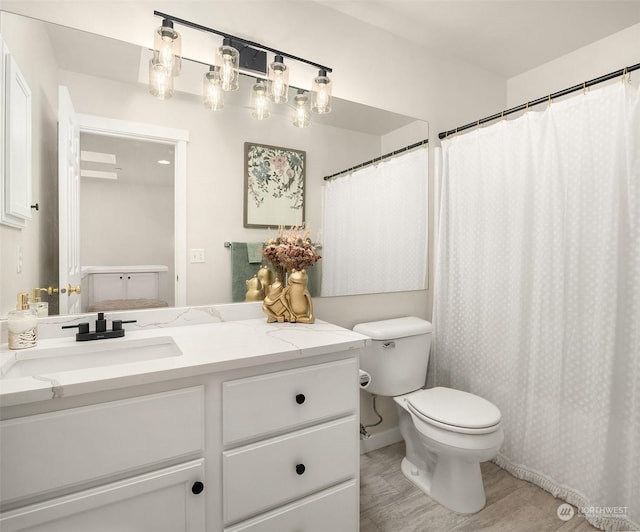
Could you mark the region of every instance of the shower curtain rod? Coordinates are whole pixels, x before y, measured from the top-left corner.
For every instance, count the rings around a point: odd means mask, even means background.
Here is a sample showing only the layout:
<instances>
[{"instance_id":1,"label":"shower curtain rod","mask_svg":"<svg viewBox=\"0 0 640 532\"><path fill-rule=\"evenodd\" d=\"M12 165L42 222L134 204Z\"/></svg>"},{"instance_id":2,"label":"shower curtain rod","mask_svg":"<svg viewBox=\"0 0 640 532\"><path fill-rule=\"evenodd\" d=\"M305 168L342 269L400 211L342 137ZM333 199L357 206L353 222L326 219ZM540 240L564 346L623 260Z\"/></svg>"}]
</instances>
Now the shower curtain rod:
<instances>
[{"instance_id":1,"label":"shower curtain rod","mask_svg":"<svg viewBox=\"0 0 640 532\"><path fill-rule=\"evenodd\" d=\"M562 90L503 111L451 130L440 132L438 136L440 140L450 135L478 126L485 123L534 106L577 91L585 89L589 87L627 74L633 71L640 69L640 63L623 68L602 76Z\"/></svg>"},{"instance_id":2,"label":"shower curtain rod","mask_svg":"<svg viewBox=\"0 0 640 532\"><path fill-rule=\"evenodd\" d=\"M365 162L359 164L355 166L322 178L326 181L350 172L357 169L376 163L387 158L392 157L401 153L405 152L423 145L428 144L428 138L383 155Z\"/></svg>"}]
</instances>

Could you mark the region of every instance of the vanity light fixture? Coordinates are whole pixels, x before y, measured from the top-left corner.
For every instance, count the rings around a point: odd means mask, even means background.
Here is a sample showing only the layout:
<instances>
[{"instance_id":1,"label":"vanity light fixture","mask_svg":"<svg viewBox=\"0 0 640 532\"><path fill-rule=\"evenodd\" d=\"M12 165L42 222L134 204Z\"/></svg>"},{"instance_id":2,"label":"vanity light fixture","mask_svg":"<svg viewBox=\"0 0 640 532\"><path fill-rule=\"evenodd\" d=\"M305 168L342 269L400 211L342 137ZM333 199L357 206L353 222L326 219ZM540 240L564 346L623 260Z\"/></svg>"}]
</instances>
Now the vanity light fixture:
<instances>
[{"instance_id":1,"label":"vanity light fixture","mask_svg":"<svg viewBox=\"0 0 640 532\"><path fill-rule=\"evenodd\" d=\"M297 93L293 100L293 105L292 122L295 127L302 128L308 127L310 123L309 97L305 93L304 89L298 89Z\"/></svg>"},{"instance_id":2,"label":"vanity light fixture","mask_svg":"<svg viewBox=\"0 0 640 532\"><path fill-rule=\"evenodd\" d=\"M289 71L287 67L284 63L283 55L276 55L273 62L269 65L268 80L269 98L275 103L287 103L288 99L289 81Z\"/></svg>"},{"instance_id":3,"label":"vanity light fixture","mask_svg":"<svg viewBox=\"0 0 640 532\"><path fill-rule=\"evenodd\" d=\"M251 101L251 116L258 120L264 120L270 117L271 113L271 101L269 97L266 83L260 79L256 79L256 83L252 86Z\"/></svg>"},{"instance_id":4,"label":"vanity light fixture","mask_svg":"<svg viewBox=\"0 0 640 532\"><path fill-rule=\"evenodd\" d=\"M310 124L309 113L309 99L311 103L310 110L320 114L329 113L331 108L332 83L327 74L333 71L328 67L288 53L242 38L158 11L153 14L163 18L162 26L156 30L154 55L150 63L149 91L160 99L170 98L173 92L173 82L171 78L179 74L181 62L181 52L180 35L173 28L175 23L197 30L215 34L223 37L222 45L216 49L215 67L209 67L209 72L204 74L203 87L203 102L206 108L215 110L222 109L224 97L222 92L239 90L239 74L261 78L253 85L251 95L251 115L260 120L268 118L271 112L271 102L283 104L288 102L290 65L285 65L284 59L296 61L319 69L319 75L313 79L310 99L301 88L295 98L293 123L298 127L306 127ZM274 60L267 66L267 53L273 54Z\"/></svg>"},{"instance_id":5,"label":"vanity light fixture","mask_svg":"<svg viewBox=\"0 0 640 532\"><path fill-rule=\"evenodd\" d=\"M164 100L171 98L173 94L173 77L170 72L158 59L158 52L154 50L153 58L149 60L149 91L151 94L159 99Z\"/></svg>"},{"instance_id":6,"label":"vanity light fixture","mask_svg":"<svg viewBox=\"0 0 640 532\"><path fill-rule=\"evenodd\" d=\"M157 59L171 76L179 76L181 68L181 39L180 35L173 27L173 21L169 19L164 18L161 26L155 30L154 37L154 50L158 52Z\"/></svg>"},{"instance_id":7,"label":"vanity light fixture","mask_svg":"<svg viewBox=\"0 0 640 532\"><path fill-rule=\"evenodd\" d=\"M204 74L203 81L203 103L206 109L210 109L215 111L223 109L224 105L224 95L222 79L220 72L220 67L211 65L209 71Z\"/></svg>"},{"instance_id":8,"label":"vanity light fixture","mask_svg":"<svg viewBox=\"0 0 640 532\"><path fill-rule=\"evenodd\" d=\"M230 37L225 37L221 46L217 49L216 58L216 66L220 69L220 73L222 85L221 86L223 91L236 91L239 87L239 59L240 55L238 50L231 45L232 41Z\"/></svg>"},{"instance_id":9,"label":"vanity light fixture","mask_svg":"<svg viewBox=\"0 0 640 532\"><path fill-rule=\"evenodd\" d=\"M165 159L162 159L157 161L157 163L161 165L170 165L171 163L170 161Z\"/></svg>"},{"instance_id":10,"label":"vanity light fixture","mask_svg":"<svg viewBox=\"0 0 640 532\"><path fill-rule=\"evenodd\" d=\"M332 84L331 80L328 78L326 69L321 69L317 77L313 79L312 90L312 99L311 108L313 112L320 114L325 114L331 112Z\"/></svg>"}]
</instances>

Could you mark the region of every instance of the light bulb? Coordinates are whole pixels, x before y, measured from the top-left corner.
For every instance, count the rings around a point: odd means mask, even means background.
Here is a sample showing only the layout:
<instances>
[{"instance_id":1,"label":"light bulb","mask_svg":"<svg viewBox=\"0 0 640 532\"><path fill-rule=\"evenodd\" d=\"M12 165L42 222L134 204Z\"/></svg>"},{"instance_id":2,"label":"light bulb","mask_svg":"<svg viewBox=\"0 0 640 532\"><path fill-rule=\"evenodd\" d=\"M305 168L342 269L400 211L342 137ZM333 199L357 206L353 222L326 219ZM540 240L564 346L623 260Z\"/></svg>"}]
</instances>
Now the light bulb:
<instances>
[{"instance_id":1,"label":"light bulb","mask_svg":"<svg viewBox=\"0 0 640 532\"><path fill-rule=\"evenodd\" d=\"M274 103L286 103L288 100L288 85L289 71L287 67L283 62L283 57L280 55L276 55L273 62L269 65L269 96Z\"/></svg>"},{"instance_id":2,"label":"light bulb","mask_svg":"<svg viewBox=\"0 0 640 532\"><path fill-rule=\"evenodd\" d=\"M152 59L149 62L149 91L151 94L159 99L164 100L171 98L173 94L173 77L163 64Z\"/></svg>"},{"instance_id":3,"label":"light bulb","mask_svg":"<svg viewBox=\"0 0 640 532\"><path fill-rule=\"evenodd\" d=\"M221 79L219 67L215 67L211 66L209 71L204 74L203 83L203 103L206 108L213 110L221 110L224 106L224 92L222 88L222 79Z\"/></svg>"},{"instance_id":4,"label":"light bulb","mask_svg":"<svg viewBox=\"0 0 640 532\"><path fill-rule=\"evenodd\" d=\"M224 91L236 91L239 87L239 54L238 50L231 46L231 38L224 38L223 45L217 49L216 64L219 67L221 80L221 86Z\"/></svg>"},{"instance_id":5,"label":"light bulb","mask_svg":"<svg viewBox=\"0 0 640 532\"><path fill-rule=\"evenodd\" d=\"M331 112L331 102L332 86L331 81L327 76L326 70L320 70L318 76L313 80L312 89L312 99L311 108L315 113L322 114Z\"/></svg>"},{"instance_id":6,"label":"light bulb","mask_svg":"<svg viewBox=\"0 0 640 532\"><path fill-rule=\"evenodd\" d=\"M173 76L179 76L181 69L181 38L178 32L174 30L172 21L168 19L164 19L161 27L157 28L154 34L154 48L157 53L157 61L161 63L169 74Z\"/></svg>"},{"instance_id":7,"label":"light bulb","mask_svg":"<svg viewBox=\"0 0 640 532\"><path fill-rule=\"evenodd\" d=\"M298 92L294 98L294 103L292 117L292 121L293 125L299 128L309 127L310 122L309 103L309 99L302 89L299 89Z\"/></svg>"},{"instance_id":8,"label":"light bulb","mask_svg":"<svg viewBox=\"0 0 640 532\"><path fill-rule=\"evenodd\" d=\"M267 88L264 82L258 79L252 88L251 104L252 110L251 115L258 120L263 120L269 118L271 113L271 102L268 96Z\"/></svg>"}]
</instances>

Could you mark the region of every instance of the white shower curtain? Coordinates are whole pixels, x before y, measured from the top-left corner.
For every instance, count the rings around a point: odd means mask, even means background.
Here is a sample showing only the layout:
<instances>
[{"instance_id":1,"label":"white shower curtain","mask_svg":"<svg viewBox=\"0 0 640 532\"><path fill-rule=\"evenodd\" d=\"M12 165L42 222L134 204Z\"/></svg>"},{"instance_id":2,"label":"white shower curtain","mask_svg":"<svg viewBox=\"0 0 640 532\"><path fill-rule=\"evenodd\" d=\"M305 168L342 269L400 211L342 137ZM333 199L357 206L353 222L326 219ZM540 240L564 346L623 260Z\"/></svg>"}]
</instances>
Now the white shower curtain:
<instances>
[{"instance_id":1,"label":"white shower curtain","mask_svg":"<svg viewBox=\"0 0 640 532\"><path fill-rule=\"evenodd\" d=\"M436 383L480 394L496 404L502 412L505 440L497 464L581 508L591 524L610 530L638 530L640 521L640 93L637 87L619 83L549 105L544 111L534 112L443 141L434 307Z\"/></svg>"},{"instance_id":2,"label":"white shower curtain","mask_svg":"<svg viewBox=\"0 0 640 532\"><path fill-rule=\"evenodd\" d=\"M427 269L427 204L428 182L428 150L426 146L354 171L348 175L328 182L325 186L323 228L323 262L321 295L327 296L425 289Z\"/></svg>"}]
</instances>

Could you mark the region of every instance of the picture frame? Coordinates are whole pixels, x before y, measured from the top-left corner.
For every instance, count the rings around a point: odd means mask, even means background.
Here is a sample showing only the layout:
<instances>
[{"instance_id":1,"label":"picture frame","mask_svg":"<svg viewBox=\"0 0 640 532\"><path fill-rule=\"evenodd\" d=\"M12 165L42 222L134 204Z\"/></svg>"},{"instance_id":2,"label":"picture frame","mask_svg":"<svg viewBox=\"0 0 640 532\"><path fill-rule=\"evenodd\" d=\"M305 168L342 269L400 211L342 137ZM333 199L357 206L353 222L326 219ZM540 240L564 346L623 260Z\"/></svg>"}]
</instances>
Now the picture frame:
<instances>
[{"instance_id":1,"label":"picture frame","mask_svg":"<svg viewBox=\"0 0 640 532\"><path fill-rule=\"evenodd\" d=\"M244 227L265 228L275 228L281 226L300 226L305 220L306 151L256 143L244 142Z\"/></svg>"}]
</instances>

